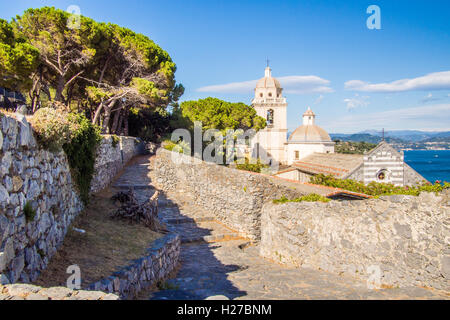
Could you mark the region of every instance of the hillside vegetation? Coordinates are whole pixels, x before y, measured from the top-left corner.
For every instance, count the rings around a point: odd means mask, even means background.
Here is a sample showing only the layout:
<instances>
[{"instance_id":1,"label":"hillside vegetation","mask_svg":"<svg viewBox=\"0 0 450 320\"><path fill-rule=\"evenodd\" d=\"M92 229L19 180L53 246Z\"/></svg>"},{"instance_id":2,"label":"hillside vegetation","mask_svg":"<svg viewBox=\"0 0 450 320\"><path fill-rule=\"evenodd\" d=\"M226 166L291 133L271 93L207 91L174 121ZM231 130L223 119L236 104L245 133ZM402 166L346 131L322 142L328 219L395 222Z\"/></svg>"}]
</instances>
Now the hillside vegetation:
<instances>
[{"instance_id":1,"label":"hillside vegetation","mask_svg":"<svg viewBox=\"0 0 450 320\"><path fill-rule=\"evenodd\" d=\"M336 153L349 154L363 154L373 149L377 146L377 144L364 142L356 142L340 141L338 140L334 142L336 142L335 151Z\"/></svg>"}]
</instances>

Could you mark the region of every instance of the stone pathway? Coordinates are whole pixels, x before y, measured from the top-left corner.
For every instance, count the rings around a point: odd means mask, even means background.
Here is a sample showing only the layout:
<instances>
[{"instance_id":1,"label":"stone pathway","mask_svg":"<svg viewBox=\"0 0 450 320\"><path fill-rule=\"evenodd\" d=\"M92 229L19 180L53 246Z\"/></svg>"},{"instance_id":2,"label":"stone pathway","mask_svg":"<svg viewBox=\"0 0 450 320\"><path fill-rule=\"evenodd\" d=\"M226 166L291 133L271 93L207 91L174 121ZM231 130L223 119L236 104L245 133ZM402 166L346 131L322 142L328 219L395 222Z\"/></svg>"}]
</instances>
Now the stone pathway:
<instances>
[{"instance_id":1,"label":"stone pathway","mask_svg":"<svg viewBox=\"0 0 450 320\"><path fill-rule=\"evenodd\" d=\"M182 239L181 264L176 276L165 283L165 290L154 292L150 298L163 300L172 299L182 300L201 299L216 295L223 295L231 299L450 299L447 293L415 287L375 290L368 289L365 282L354 278L333 274L318 270L300 269L278 265L259 256L259 249L213 218L201 208L181 190L175 193L161 194L159 202L161 218L171 231L180 234ZM155 190L151 181L152 169L150 156L137 157L115 183L115 187L124 189L134 185L138 198L143 200L152 195Z\"/></svg>"}]
</instances>

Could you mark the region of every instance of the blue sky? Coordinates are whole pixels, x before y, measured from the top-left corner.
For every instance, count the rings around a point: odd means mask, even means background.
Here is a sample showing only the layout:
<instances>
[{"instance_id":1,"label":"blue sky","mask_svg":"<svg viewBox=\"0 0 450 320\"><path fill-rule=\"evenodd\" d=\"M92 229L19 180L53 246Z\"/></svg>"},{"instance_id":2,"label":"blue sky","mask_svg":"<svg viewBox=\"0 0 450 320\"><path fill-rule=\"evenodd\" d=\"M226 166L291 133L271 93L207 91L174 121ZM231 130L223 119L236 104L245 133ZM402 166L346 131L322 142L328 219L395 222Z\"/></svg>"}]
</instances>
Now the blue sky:
<instances>
[{"instance_id":1,"label":"blue sky","mask_svg":"<svg viewBox=\"0 0 450 320\"><path fill-rule=\"evenodd\" d=\"M9 19L30 7L53 6L66 10L70 5L79 5L82 14L100 21L113 22L149 36L172 56L178 67L177 80L187 88L183 100L197 99L213 96L231 101L240 101L250 104L254 92L248 82L263 77L267 57L270 61L274 76L280 78L288 101L288 126L291 131L301 123L301 115L309 105L316 112L318 124L330 132L352 133L368 129L401 129L450 130L450 0L418 1L411 0L379 1L304 1L231 0L221 1L209 0L169 1L129 0L125 1L83 0L57 1L21 0L9 1L1 0L0 18ZM368 30L366 22L370 15L365 12L370 5L378 5L381 11L381 30Z\"/></svg>"}]
</instances>

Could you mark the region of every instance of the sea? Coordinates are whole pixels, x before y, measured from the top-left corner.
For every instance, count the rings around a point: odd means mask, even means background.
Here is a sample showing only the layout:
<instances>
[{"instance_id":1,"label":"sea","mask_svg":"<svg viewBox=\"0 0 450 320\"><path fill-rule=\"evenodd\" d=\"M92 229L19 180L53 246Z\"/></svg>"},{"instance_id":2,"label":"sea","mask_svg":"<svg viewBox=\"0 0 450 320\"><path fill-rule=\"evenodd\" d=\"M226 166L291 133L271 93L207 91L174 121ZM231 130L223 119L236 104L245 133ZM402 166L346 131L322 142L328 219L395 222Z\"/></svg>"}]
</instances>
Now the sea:
<instances>
[{"instance_id":1,"label":"sea","mask_svg":"<svg viewBox=\"0 0 450 320\"><path fill-rule=\"evenodd\" d=\"M437 180L444 182L450 182L450 150L412 150L410 151L404 151L405 158L405 162L423 176L424 178L433 183Z\"/></svg>"}]
</instances>

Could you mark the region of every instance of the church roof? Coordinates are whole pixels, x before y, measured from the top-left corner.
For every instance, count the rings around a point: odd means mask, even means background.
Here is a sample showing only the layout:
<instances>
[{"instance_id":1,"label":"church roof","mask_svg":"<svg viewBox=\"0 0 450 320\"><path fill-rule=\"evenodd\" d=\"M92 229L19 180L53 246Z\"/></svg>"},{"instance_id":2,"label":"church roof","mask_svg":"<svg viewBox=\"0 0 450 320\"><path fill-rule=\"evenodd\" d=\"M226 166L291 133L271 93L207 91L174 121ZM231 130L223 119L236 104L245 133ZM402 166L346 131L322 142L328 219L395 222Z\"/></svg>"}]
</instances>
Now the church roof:
<instances>
[{"instance_id":1,"label":"church roof","mask_svg":"<svg viewBox=\"0 0 450 320\"><path fill-rule=\"evenodd\" d=\"M314 153L295 163L291 166L299 170L312 174L320 174L331 175L337 178L345 179L348 176L364 162L364 155L354 154L341 154L335 153L331 154L321 153Z\"/></svg>"},{"instance_id":2,"label":"church roof","mask_svg":"<svg viewBox=\"0 0 450 320\"><path fill-rule=\"evenodd\" d=\"M312 125L303 125L299 127L291 134L289 138L289 142L332 142L332 140L328 133L324 129L314 124Z\"/></svg>"},{"instance_id":3,"label":"church roof","mask_svg":"<svg viewBox=\"0 0 450 320\"><path fill-rule=\"evenodd\" d=\"M281 88L281 85L279 81L275 78L271 76L271 71L270 67L267 67L265 71L265 77L260 79L257 83L256 88Z\"/></svg>"}]
</instances>

